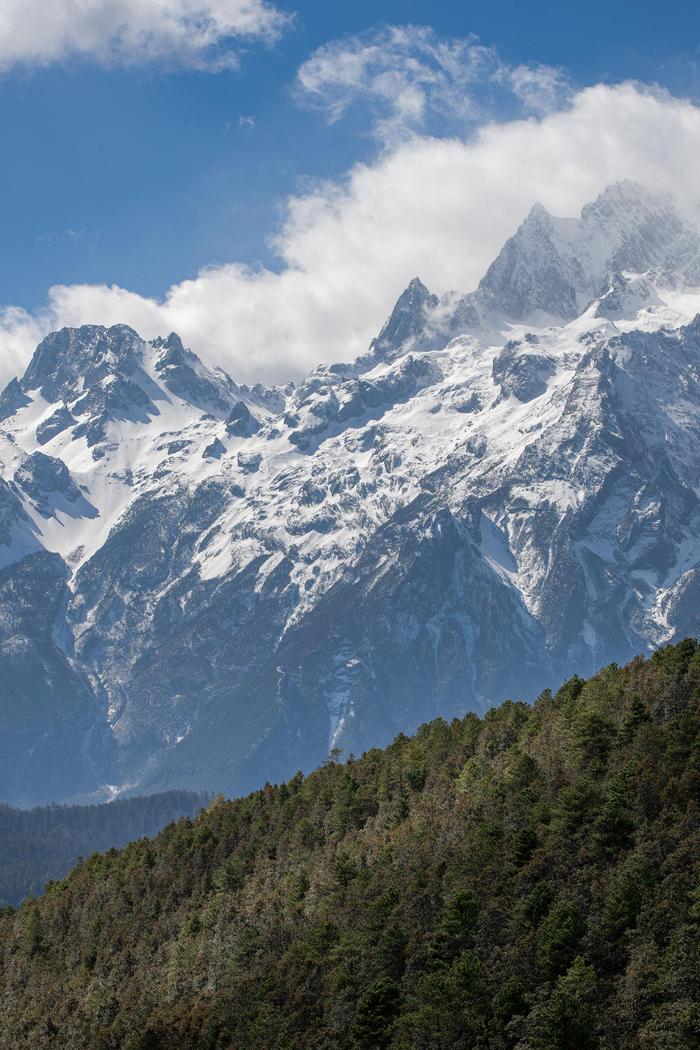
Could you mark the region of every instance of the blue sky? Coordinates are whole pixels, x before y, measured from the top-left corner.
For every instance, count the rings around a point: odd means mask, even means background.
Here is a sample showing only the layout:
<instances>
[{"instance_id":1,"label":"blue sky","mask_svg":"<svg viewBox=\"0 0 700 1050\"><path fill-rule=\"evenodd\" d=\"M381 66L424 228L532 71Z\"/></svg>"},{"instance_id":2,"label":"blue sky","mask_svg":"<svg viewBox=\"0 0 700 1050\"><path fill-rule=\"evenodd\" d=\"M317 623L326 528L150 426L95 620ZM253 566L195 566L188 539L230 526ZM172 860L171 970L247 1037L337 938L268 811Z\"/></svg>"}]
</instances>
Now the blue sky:
<instances>
[{"instance_id":1,"label":"blue sky","mask_svg":"<svg viewBox=\"0 0 700 1050\"><path fill-rule=\"evenodd\" d=\"M0 262L0 382L21 370L41 335L64 324L128 322L149 338L173 328L200 354L246 380L296 378L319 360L346 359L363 350L408 280L418 272L436 291L472 288L500 246L537 198L557 212L572 214L612 180L632 176L673 195L691 211L700 212L696 173L700 148L700 6L684 0L652 0L461 2L454 0L356 0L351 4L299 0L0 0L0 123L4 148L0 179L4 223Z\"/></svg>"},{"instance_id":2,"label":"blue sky","mask_svg":"<svg viewBox=\"0 0 700 1050\"><path fill-rule=\"evenodd\" d=\"M579 84L630 78L659 82L678 94L697 95L700 5L671 0L662 6L651 2L502 2L476 3L409 0L332 4L315 0L279 1L278 8L297 13L294 22L274 46L248 44L239 70L218 72L172 71L157 64L133 69L106 69L94 62L70 60L41 69L13 68L0 79L0 113L5 161L0 167L0 198L4 203L4 234L0 262L0 300L33 310L44 302L49 285L69 282L114 282L148 295L162 295L171 283L196 273L202 266L235 260L276 262L265 240L278 224L280 201L311 177L335 177L376 149L361 110L330 127L319 115L296 103L290 90L298 67L320 44L385 23L430 25L438 34L455 37L475 33L511 63L536 62L565 67Z\"/></svg>"}]
</instances>

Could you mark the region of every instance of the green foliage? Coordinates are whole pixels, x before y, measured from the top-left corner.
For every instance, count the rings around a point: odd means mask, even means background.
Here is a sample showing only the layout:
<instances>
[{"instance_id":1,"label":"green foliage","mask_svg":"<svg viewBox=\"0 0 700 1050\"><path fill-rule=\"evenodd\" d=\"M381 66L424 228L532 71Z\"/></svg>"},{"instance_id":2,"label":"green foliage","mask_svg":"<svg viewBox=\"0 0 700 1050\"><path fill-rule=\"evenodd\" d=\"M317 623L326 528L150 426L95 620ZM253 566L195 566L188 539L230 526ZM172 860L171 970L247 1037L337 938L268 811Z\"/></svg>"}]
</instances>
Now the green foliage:
<instances>
[{"instance_id":1,"label":"green foliage","mask_svg":"<svg viewBox=\"0 0 700 1050\"><path fill-rule=\"evenodd\" d=\"M636 733L641 726L649 722L649 715L645 706L639 695L634 694L631 700L629 711L625 717L622 726L624 738L629 741L633 739Z\"/></svg>"},{"instance_id":2,"label":"green foliage","mask_svg":"<svg viewBox=\"0 0 700 1050\"><path fill-rule=\"evenodd\" d=\"M533 1017L529 1027L532 1037L532 1050L595 1050L599 1045L599 1040L595 1032L593 1006L596 988L596 977L594 969L586 964L582 957L578 955L566 973L557 982L552 997Z\"/></svg>"},{"instance_id":3,"label":"green foliage","mask_svg":"<svg viewBox=\"0 0 700 1050\"><path fill-rule=\"evenodd\" d=\"M386 975L394 979L399 980L405 972L408 937L404 929L396 926L390 926L380 937L378 948L378 955L379 965Z\"/></svg>"},{"instance_id":4,"label":"green foliage","mask_svg":"<svg viewBox=\"0 0 700 1050\"><path fill-rule=\"evenodd\" d=\"M382 976L374 982L358 1001L353 1032L355 1043L362 1050L381 1050L389 1046L393 1024L399 1012L400 1000L400 993L398 985L394 981Z\"/></svg>"},{"instance_id":5,"label":"green foliage","mask_svg":"<svg viewBox=\"0 0 700 1050\"><path fill-rule=\"evenodd\" d=\"M506 1040L507 1044L510 1045L509 1030L514 1018L525 1016L529 1011L527 1000L525 983L521 977L512 974L493 996L492 1005L492 1030Z\"/></svg>"},{"instance_id":6,"label":"green foliage","mask_svg":"<svg viewBox=\"0 0 700 1050\"><path fill-rule=\"evenodd\" d=\"M575 675L562 685L556 696L557 703L561 705L569 705L577 701L585 685L585 681L577 675ZM548 689L545 693L550 696Z\"/></svg>"},{"instance_id":7,"label":"green foliage","mask_svg":"<svg viewBox=\"0 0 700 1050\"><path fill-rule=\"evenodd\" d=\"M398 1026L402 1036L399 1046L413 1046L433 1050L467 1050L484 1036L486 1029L487 989L483 964L473 952L465 951L458 956L450 966L425 976L419 982L411 1008L401 1018Z\"/></svg>"},{"instance_id":8,"label":"green foliage","mask_svg":"<svg viewBox=\"0 0 700 1050\"><path fill-rule=\"evenodd\" d=\"M229 858L218 868L213 872L213 884L216 889L222 892L234 892L243 888L245 881L245 876L243 866L239 858L234 856Z\"/></svg>"},{"instance_id":9,"label":"green foliage","mask_svg":"<svg viewBox=\"0 0 700 1050\"><path fill-rule=\"evenodd\" d=\"M302 901L308 892L310 884L308 876L305 871L293 872L290 878L290 888L288 897L289 903L296 903Z\"/></svg>"},{"instance_id":10,"label":"green foliage","mask_svg":"<svg viewBox=\"0 0 700 1050\"><path fill-rule=\"evenodd\" d=\"M510 859L516 868L521 868L528 862L537 846L537 835L535 829L530 826L524 826L516 835L510 855Z\"/></svg>"},{"instance_id":11,"label":"green foliage","mask_svg":"<svg viewBox=\"0 0 700 1050\"><path fill-rule=\"evenodd\" d=\"M575 954L578 944L586 929L586 920L577 904L565 898L559 898L552 906L540 927L537 946L537 963L548 977L556 976L565 969Z\"/></svg>"},{"instance_id":12,"label":"green foliage","mask_svg":"<svg viewBox=\"0 0 700 1050\"><path fill-rule=\"evenodd\" d=\"M700 925L700 653L697 642L686 642L623 668L609 667L588 682L572 678L554 697L546 690L532 707L514 702L449 724L440 719L358 760L330 761L315 773L230 803L217 799L196 819L171 824L154 839L91 857L18 911L0 910L0 1050L363 1050L694 1050L700 1039L698 940Z\"/></svg>"},{"instance_id":13,"label":"green foliage","mask_svg":"<svg viewBox=\"0 0 700 1050\"><path fill-rule=\"evenodd\" d=\"M600 806L600 790L597 784L585 778L578 778L561 790L557 800L556 809L556 816L567 833L574 835L585 831L587 826L595 818Z\"/></svg>"},{"instance_id":14,"label":"green foliage","mask_svg":"<svg viewBox=\"0 0 700 1050\"><path fill-rule=\"evenodd\" d=\"M334 868L334 874L337 886L340 888L346 888L358 874L358 868L349 856L341 854L336 857Z\"/></svg>"},{"instance_id":15,"label":"green foliage","mask_svg":"<svg viewBox=\"0 0 700 1050\"><path fill-rule=\"evenodd\" d=\"M406 779L411 789L415 791L421 791L425 784L427 773L426 767L419 765L409 766L406 772Z\"/></svg>"},{"instance_id":16,"label":"green foliage","mask_svg":"<svg viewBox=\"0 0 700 1050\"><path fill-rule=\"evenodd\" d=\"M429 950L429 960L434 967L450 963L471 945L479 914L479 902L472 890L463 890L456 894L447 904L431 942Z\"/></svg>"},{"instance_id":17,"label":"green foliage","mask_svg":"<svg viewBox=\"0 0 700 1050\"><path fill-rule=\"evenodd\" d=\"M542 881L537 883L531 892L521 900L520 907L524 920L533 926L537 926L549 911L554 898L554 891L546 882Z\"/></svg>"},{"instance_id":18,"label":"green foliage","mask_svg":"<svg viewBox=\"0 0 700 1050\"><path fill-rule=\"evenodd\" d=\"M635 827L634 819L629 809L625 795L621 792L613 790L602 806L600 814L596 819L593 826L593 836L595 845L602 853L614 853L629 846Z\"/></svg>"},{"instance_id":19,"label":"green foliage","mask_svg":"<svg viewBox=\"0 0 700 1050\"><path fill-rule=\"evenodd\" d=\"M583 712L575 724L577 744L581 751L585 763L597 770L604 768L609 754L614 742L616 727L610 720L597 712Z\"/></svg>"},{"instance_id":20,"label":"green foliage","mask_svg":"<svg viewBox=\"0 0 700 1050\"><path fill-rule=\"evenodd\" d=\"M634 924L650 891L652 883L651 864L643 857L633 854L624 860L615 871L611 881L610 889L604 905L602 930L606 940L613 941Z\"/></svg>"},{"instance_id":21,"label":"green foliage","mask_svg":"<svg viewBox=\"0 0 700 1050\"><path fill-rule=\"evenodd\" d=\"M25 914L24 938L23 936L25 950L30 957L35 955L41 951L43 946L42 920L40 911L38 906L29 906Z\"/></svg>"}]
</instances>

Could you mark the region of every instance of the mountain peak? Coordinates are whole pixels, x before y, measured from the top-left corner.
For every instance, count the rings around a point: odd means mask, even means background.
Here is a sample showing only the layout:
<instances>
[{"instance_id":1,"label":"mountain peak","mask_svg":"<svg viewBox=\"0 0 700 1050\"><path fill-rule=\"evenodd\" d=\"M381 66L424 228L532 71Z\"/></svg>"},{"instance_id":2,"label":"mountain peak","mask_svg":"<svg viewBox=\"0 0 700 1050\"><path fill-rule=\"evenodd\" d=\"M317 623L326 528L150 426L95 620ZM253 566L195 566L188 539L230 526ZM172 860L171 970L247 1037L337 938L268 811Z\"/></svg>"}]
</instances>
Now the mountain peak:
<instances>
[{"instance_id":1,"label":"mountain peak","mask_svg":"<svg viewBox=\"0 0 700 1050\"><path fill-rule=\"evenodd\" d=\"M158 337L151 344L159 353L155 365L155 369L164 385L173 393L184 400L205 410L213 409L219 412L228 412L240 392L233 380L221 369L213 371L206 367L196 353L184 346L180 337L172 331L166 339Z\"/></svg>"},{"instance_id":2,"label":"mountain peak","mask_svg":"<svg viewBox=\"0 0 700 1050\"><path fill-rule=\"evenodd\" d=\"M186 352L180 336L176 332L172 332L165 338L161 337L157 337L153 340L151 345L156 349L163 349L179 356L184 356Z\"/></svg>"},{"instance_id":3,"label":"mountain peak","mask_svg":"<svg viewBox=\"0 0 700 1050\"><path fill-rule=\"evenodd\" d=\"M430 296L429 290L417 275L416 277L412 278L403 294L404 296L410 293L414 295L418 295L426 298Z\"/></svg>"},{"instance_id":4,"label":"mountain peak","mask_svg":"<svg viewBox=\"0 0 700 1050\"><path fill-rule=\"evenodd\" d=\"M490 312L514 319L523 319L539 312L565 317L574 317L577 311L576 291L566 260L563 255L558 235L562 220L555 220L542 204L536 204L512 237L507 240L497 258L491 265L479 285L478 296Z\"/></svg>"},{"instance_id":5,"label":"mountain peak","mask_svg":"<svg viewBox=\"0 0 700 1050\"><path fill-rule=\"evenodd\" d=\"M101 325L86 325L72 328L66 327L47 336L38 346L21 382L23 392L39 389L47 401L53 402L78 396L81 392L99 383L110 374L130 374L138 365L145 343L129 325L119 324L108 328Z\"/></svg>"},{"instance_id":6,"label":"mountain peak","mask_svg":"<svg viewBox=\"0 0 700 1050\"><path fill-rule=\"evenodd\" d=\"M552 215L540 202L536 202L532 207L522 225L525 226L544 226L551 227L553 220Z\"/></svg>"},{"instance_id":7,"label":"mountain peak","mask_svg":"<svg viewBox=\"0 0 700 1050\"><path fill-rule=\"evenodd\" d=\"M681 278L692 284L700 282L700 268L698 261L700 238L698 231L681 217L671 196L667 194L658 194L631 180L625 180L610 186L591 203L582 209L580 223L581 234L589 247L589 255L605 260L607 274L614 270L641 273L654 269L673 271Z\"/></svg>"},{"instance_id":8,"label":"mountain peak","mask_svg":"<svg viewBox=\"0 0 700 1050\"><path fill-rule=\"evenodd\" d=\"M418 277L414 277L399 297L392 312L377 337L370 346L370 353L382 357L391 356L402 349L406 344L414 342L424 330L427 312L438 305L438 297L431 293Z\"/></svg>"},{"instance_id":9,"label":"mountain peak","mask_svg":"<svg viewBox=\"0 0 700 1050\"><path fill-rule=\"evenodd\" d=\"M561 218L538 204L503 249L476 294L438 301L416 276L404 288L371 352L353 364L320 365L293 391L246 390L200 360L174 333L148 344L124 327L65 330L46 340L34 368L48 393L76 369L64 402L13 385L0 408L19 405L0 426L0 565L6 582L4 620L13 631L20 615L47 652L56 637L72 663L37 671L12 641L17 662L0 643L0 682L16 682L17 703L42 691L52 711L59 695L72 739L92 744L73 714L74 672L84 678L111 752L90 766L103 784L154 789L182 776L185 784L233 793L325 757L329 745L356 753L424 720L426 712L451 714L509 696L537 696L545 673L559 680L681 634L697 633L700 579L698 329L679 327L697 307L700 292L678 295L697 236L685 227L677 235L632 184L612 187L578 217ZM40 707L14 760L36 792L44 790L45 707ZM70 587L47 617L46 586L25 553L42 550L56 557ZM658 275L672 263L679 279L669 286Z\"/></svg>"},{"instance_id":10,"label":"mountain peak","mask_svg":"<svg viewBox=\"0 0 700 1050\"><path fill-rule=\"evenodd\" d=\"M582 218L591 213L601 213L606 211L618 213L625 221L629 221L632 213L640 209L649 210L661 210L665 211L673 207L671 199L668 195L655 194L641 183L631 179L624 179L609 185L592 201L583 207L581 214Z\"/></svg>"},{"instance_id":11,"label":"mountain peak","mask_svg":"<svg viewBox=\"0 0 700 1050\"><path fill-rule=\"evenodd\" d=\"M609 186L592 202L584 206L578 219L553 217L542 204L535 204L517 231L506 243L479 286L479 293L488 310L511 320L524 320L541 312L570 320L579 315L592 300L602 294L611 274L625 271L642 274L652 269L671 270L691 283L700 281L700 234L680 217L670 197L653 193L633 180L623 180Z\"/></svg>"}]
</instances>

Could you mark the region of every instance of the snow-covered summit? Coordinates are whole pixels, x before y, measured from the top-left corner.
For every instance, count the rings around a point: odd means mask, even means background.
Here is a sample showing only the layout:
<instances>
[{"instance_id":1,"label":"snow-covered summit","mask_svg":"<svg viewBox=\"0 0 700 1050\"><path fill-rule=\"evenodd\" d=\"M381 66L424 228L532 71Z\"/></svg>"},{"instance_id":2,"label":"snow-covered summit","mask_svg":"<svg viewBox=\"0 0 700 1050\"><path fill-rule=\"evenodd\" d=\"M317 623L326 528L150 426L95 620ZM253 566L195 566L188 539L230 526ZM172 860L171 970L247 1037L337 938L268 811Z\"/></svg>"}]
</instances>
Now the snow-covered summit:
<instances>
[{"instance_id":1,"label":"snow-covered summit","mask_svg":"<svg viewBox=\"0 0 700 1050\"><path fill-rule=\"evenodd\" d=\"M628 271L639 274L653 269L672 270L692 283L700 283L700 238L695 230L682 221L670 199L650 194L634 182L626 181L610 186L594 201L584 207L578 219L553 217L540 203L536 205L489 269L479 286L480 297L489 309L512 320L526 320L539 313L570 320L604 291L604 286L613 274Z\"/></svg>"},{"instance_id":2,"label":"snow-covered summit","mask_svg":"<svg viewBox=\"0 0 700 1050\"><path fill-rule=\"evenodd\" d=\"M434 349L466 331L496 343L511 323L556 324L575 319L613 287L634 277L639 291L641 278L648 277L652 288L658 285L674 291L700 286L700 233L681 217L670 197L651 193L630 179L609 186L596 200L584 206L578 218L553 216L540 202L535 204L513 235L509 238L474 291L449 293L438 298L416 277L406 288L368 354L359 359L363 366L415 349Z\"/></svg>"},{"instance_id":3,"label":"snow-covered summit","mask_svg":"<svg viewBox=\"0 0 700 1050\"><path fill-rule=\"evenodd\" d=\"M64 797L117 784L124 790L177 784L234 792L318 763L334 744L357 752L438 713L450 715L510 696L532 696L547 683L697 630L700 589L700 282L697 234L663 198L626 182L610 188L572 220L533 208L474 291L438 297L412 279L366 354L353 363L320 366L294 389L248 389L202 362L173 335L147 343L128 327L66 329L41 343L27 371L0 395L0 660L8 706L32 695L22 735L8 735L0 796L19 798L19 786L33 776L39 801L60 781ZM41 745L60 711L60 730L79 741L51 780Z\"/></svg>"}]
</instances>

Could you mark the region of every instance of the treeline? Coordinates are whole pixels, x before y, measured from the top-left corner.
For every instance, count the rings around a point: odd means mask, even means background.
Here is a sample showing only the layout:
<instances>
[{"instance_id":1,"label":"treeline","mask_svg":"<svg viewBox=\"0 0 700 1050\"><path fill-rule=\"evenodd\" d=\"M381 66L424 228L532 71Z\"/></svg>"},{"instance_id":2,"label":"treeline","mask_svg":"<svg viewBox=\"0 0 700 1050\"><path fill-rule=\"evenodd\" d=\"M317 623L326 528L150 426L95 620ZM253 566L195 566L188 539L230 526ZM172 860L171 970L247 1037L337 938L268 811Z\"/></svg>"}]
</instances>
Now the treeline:
<instances>
[{"instance_id":1,"label":"treeline","mask_svg":"<svg viewBox=\"0 0 700 1050\"><path fill-rule=\"evenodd\" d=\"M155 836L165 825L184 816L193 817L209 801L204 797L190 792L170 791L153 795L120 800L100 805L78 806L51 805L27 810L16 809L0 802L0 906L17 905L28 896L41 894L47 882L64 877L80 858L115 847L120 847L136 839Z\"/></svg>"},{"instance_id":2,"label":"treeline","mask_svg":"<svg viewBox=\"0 0 700 1050\"><path fill-rule=\"evenodd\" d=\"M623 668L610 667L586 683L574 677L554 695L546 691L532 707L516 702L448 724L439 719L393 744L232 802L214 801L198 819L173 823L156 838L83 861L67 879L0 920L0 1046L5 1050L299 1050L352 1050L694 1050L700 1043L700 647L690 640Z\"/></svg>"}]
</instances>

